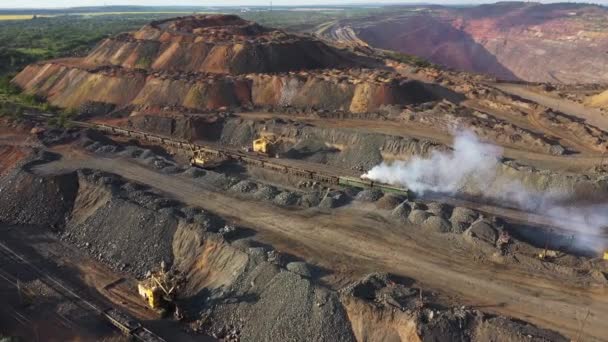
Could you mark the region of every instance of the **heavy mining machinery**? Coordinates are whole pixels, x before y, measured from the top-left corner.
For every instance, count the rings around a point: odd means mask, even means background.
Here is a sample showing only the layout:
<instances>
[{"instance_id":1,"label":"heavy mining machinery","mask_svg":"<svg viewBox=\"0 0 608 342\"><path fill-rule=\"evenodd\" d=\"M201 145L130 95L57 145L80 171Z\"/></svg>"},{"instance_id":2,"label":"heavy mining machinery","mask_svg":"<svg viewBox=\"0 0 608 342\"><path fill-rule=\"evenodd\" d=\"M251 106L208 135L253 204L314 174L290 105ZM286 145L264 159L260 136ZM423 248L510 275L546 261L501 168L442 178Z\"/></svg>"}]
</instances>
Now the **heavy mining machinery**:
<instances>
[{"instance_id":1,"label":"heavy mining machinery","mask_svg":"<svg viewBox=\"0 0 608 342\"><path fill-rule=\"evenodd\" d=\"M283 137L277 135L273 133L263 132L258 139L253 140L253 145L252 147L254 152L262 154L269 156L273 156L278 157L278 148L280 143L283 142Z\"/></svg>"},{"instance_id":2,"label":"heavy mining machinery","mask_svg":"<svg viewBox=\"0 0 608 342\"><path fill-rule=\"evenodd\" d=\"M221 152L204 149L194 150L190 161L190 165L202 168L209 169L217 167L226 162L229 158L222 153Z\"/></svg>"},{"instance_id":3,"label":"heavy mining machinery","mask_svg":"<svg viewBox=\"0 0 608 342\"><path fill-rule=\"evenodd\" d=\"M181 281L180 277L167 271L164 261L162 262L158 271L148 271L144 280L140 281L138 284L138 293L145 301L148 307L156 311L162 316L164 316L173 311L177 319L181 319L181 314L179 309L175 303L175 301Z\"/></svg>"}]
</instances>

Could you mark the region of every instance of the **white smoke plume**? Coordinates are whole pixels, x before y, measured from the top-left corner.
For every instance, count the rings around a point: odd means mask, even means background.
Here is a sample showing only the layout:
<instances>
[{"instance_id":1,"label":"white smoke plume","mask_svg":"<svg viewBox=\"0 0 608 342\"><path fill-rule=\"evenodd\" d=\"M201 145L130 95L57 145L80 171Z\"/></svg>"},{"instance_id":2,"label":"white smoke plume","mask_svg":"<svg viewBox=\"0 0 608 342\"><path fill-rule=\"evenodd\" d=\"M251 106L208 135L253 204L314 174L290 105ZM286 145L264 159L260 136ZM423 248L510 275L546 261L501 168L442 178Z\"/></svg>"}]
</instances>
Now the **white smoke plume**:
<instances>
[{"instance_id":1,"label":"white smoke plume","mask_svg":"<svg viewBox=\"0 0 608 342\"><path fill-rule=\"evenodd\" d=\"M476 135L468 130L455 134L453 153L435 151L427 158L417 156L408 161L396 161L390 164L384 163L376 166L366 173L363 177L373 180L396 185L406 186L411 190L419 194L423 194L428 191L447 193L455 193L466 183L480 185L487 184L496 175L497 160L502 154L501 148L480 142Z\"/></svg>"},{"instance_id":2,"label":"white smoke plume","mask_svg":"<svg viewBox=\"0 0 608 342\"><path fill-rule=\"evenodd\" d=\"M543 192L527 189L520 181L509 179L500 179L501 176L497 173L502 152L500 147L481 142L475 134L469 131L461 131L454 134L453 150L446 152L433 151L428 157L414 157L408 161L382 162L361 177L381 182L406 187L419 195L430 192L454 195L465 192L475 192L485 197L500 201L528 212L536 213L547 217L555 227L595 235L604 234L603 230L608 228L608 203L582 206L560 204L568 201L568 194L561 191L549 189ZM605 244L605 239L594 241L587 236L580 236L579 243L591 250L599 251L608 248Z\"/></svg>"}]
</instances>

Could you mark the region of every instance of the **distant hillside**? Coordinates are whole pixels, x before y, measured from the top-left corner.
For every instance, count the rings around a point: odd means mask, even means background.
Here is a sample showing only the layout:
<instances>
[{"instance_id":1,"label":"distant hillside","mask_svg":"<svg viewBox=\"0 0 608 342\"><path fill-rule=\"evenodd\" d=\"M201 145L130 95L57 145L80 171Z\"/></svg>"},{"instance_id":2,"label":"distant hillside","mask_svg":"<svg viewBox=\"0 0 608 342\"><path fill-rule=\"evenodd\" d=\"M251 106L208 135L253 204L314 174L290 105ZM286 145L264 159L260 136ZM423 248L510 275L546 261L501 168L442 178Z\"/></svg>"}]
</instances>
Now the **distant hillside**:
<instances>
[{"instance_id":1,"label":"distant hillside","mask_svg":"<svg viewBox=\"0 0 608 342\"><path fill-rule=\"evenodd\" d=\"M436 6L395 10L393 14L372 16L362 19L340 21L340 27L350 26L359 38L372 46L417 55L436 63L463 70L490 74L502 79L572 83L595 83L608 81L608 8L596 5L568 3L547 4L516 2L503 2L472 7L440 7Z\"/></svg>"}]
</instances>

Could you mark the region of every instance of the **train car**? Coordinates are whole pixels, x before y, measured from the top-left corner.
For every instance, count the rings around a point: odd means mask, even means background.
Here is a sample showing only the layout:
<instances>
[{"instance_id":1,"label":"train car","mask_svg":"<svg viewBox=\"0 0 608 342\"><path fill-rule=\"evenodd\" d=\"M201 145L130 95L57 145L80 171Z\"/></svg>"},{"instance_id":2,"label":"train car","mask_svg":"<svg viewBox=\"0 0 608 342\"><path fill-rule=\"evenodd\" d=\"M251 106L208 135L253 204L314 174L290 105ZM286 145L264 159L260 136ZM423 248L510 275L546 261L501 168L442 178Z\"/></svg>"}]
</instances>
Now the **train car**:
<instances>
[{"instance_id":1,"label":"train car","mask_svg":"<svg viewBox=\"0 0 608 342\"><path fill-rule=\"evenodd\" d=\"M389 193L395 193L404 194L409 197L413 194L406 188L378 182L363 178L359 178L347 176L339 176L338 184L343 186L350 187L354 187L362 189L378 189L384 192Z\"/></svg>"},{"instance_id":2,"label":"train car","mask_svg":"<svg viewBox=\"0 0 608 342\"><path fill-rule=\"evenodd\" d=\"M125 333L125 334L130 335L135 329L141 328L141 324L128 315L120 311L113 308L104 311L103 313L106 318L115 326Z\"/></svg>"},{"instance_id":3,"label":"train car","mask_svg":"<svg viewBox=\"0 0 608 342\"><path fill-rule=\"evenodd\" d=\"M369 188L373 187L373 181L372 181L365 179L347 176L340 176L338 182L339 185L351 187L362 188L362 189Z\"/></svg>"}]
</instances>

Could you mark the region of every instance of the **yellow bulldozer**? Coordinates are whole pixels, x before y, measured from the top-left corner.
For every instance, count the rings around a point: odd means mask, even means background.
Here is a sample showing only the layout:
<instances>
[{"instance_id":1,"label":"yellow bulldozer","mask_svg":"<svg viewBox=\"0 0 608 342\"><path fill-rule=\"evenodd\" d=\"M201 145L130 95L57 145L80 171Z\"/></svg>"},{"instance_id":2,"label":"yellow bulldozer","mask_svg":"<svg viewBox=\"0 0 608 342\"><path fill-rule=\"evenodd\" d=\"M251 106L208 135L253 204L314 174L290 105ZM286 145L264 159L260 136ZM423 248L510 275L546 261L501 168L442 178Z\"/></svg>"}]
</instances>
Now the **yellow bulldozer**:
<instances>
[{"instance_id":1,"label":"yellow bulldozer","mask_svg":"<svg viewBox=\"0 0 608 342\"><path fill-rule=\"evenodd\" d=\"M274 156L278 158L278 154L279 144L283 141L283 137L277 135L273 133L267 132L261 132L260 138L253 140L253 152L264 154L270 156Z\"/></svg>"},{"instance_id":2,"label":"yellow bulldozer","mask_svg":"<svg viewBox=\"0 0 608 342\"><path fill-rule=\"evenodd\" d=\"M158 312L161 316L165 316L168 312L173 311L177 318L181 318L181 314L179 308L176 306L175 301L181 279L167 271L164 262L162 262L159 271L149 271L146 275L145 279L138 283L138 293L145 301L148 307Z\"/></svg>"},{"instance_id":3,"label":"yellow bulldozer","mask_svg":"<svg viewBox=\"0 0 608 342\"><path fill-rule=\"evenodd\" d=\"M194 151L192 156L190 159L190 163L192 166L196 166L201 168L210 169L217 167L221 165L229 159L221 153L216 151L206 150L201 149Z\"/></svg>"}]
</instances>

